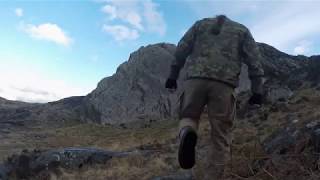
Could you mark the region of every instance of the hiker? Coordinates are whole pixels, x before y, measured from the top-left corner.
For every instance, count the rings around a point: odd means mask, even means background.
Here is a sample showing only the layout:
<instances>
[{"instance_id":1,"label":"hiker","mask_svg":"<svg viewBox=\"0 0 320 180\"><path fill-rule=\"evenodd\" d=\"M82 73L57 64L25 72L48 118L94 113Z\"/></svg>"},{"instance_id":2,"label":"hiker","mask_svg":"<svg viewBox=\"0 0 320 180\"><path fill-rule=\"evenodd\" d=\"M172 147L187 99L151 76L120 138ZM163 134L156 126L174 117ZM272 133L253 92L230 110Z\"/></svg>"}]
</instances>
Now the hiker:
<instances>
[{"instance_id":1,"label":"hiker","mask_svg":"<svg viewBox=\"0 0 320 180\"><path fill-rule=\"evenodd\" d=\"M185 169L191 169L195 163L195 148L197 141L197 132L200 116L204 109L204 106L207 105L210 124L211 126L211 137L210 148L208 156L209 166L205 179L216 180L222 178L224 171L224 167L229 157L231 140L231 130L235 116L236 106L235 88L238 86L239 76L242 62L247 64L250 79L252 83L251 91L252 95L249 100L249 104L262 104L263 82L263 78L264 72L260 63L260 54L257 45L250 32L244 25L235 22L223 15L219 15L214 18L207 18L197 21L186 33L179 42L175 54L175 59L171 66L171 72L165 84L166 88L176 90L180 70L184 67L186 74L183 91L180 100L180 113L179 136L180 144L178 158L180 166Z\"/></svg>"}]
</instances>

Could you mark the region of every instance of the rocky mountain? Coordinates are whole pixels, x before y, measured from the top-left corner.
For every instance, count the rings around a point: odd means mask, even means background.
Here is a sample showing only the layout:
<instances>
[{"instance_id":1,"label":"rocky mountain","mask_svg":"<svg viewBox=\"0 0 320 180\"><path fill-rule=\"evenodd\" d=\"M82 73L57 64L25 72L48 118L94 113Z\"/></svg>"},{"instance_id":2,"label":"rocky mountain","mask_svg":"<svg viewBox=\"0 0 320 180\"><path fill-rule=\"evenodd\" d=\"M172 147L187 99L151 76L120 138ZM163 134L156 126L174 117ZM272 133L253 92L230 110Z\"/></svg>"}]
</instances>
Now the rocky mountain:
<instances>
[{"instance_id":1,"label":"rocky mountain","mask_svg":"<svg viewBox=\"0 0 320 180\"><path fill-rule=\"evenodd\" d=\"M168 75L171 62L174 58L175 44L160 43L140 48L131 54L129 60L120 65L114 75L105 78L99 82L97 88L85 97L72 97L45 104L31 104L9 101L2 99L0 101L0 116L2 120L18 119L21 120L36 120L49 122L75 120L86 122L96 122L104 124L121 124L143 120L142 121L147 122L169 118L176 114L179 93L171 94L163 86ZM262 62L266 75L266 94L267 100L273 102L282 98L288 98L292 93L292 91L302 86L314 86L318 85L320 80L318 71L319 65L319 56L305 57L307 56L292 56L284 53L266 44L259 43L259 47L262 55ZM250 82L247 76L246 68L244 65L238 92L250 90Z\"/></svg>"},{"instance_id":2,"label":"rocky mountain","mask_svg":"<svg viewBox=\"0 0 320 180\"><path fill-rule=\"evenodd\" d=\"M28 103L16 101L11 101L4 98L1 98L0 96L0 107L1 109L12 108L16 108L31 105Z\"/></svg>"},{"instance_id":3,"label":"rocky mountain","mask_svg":"<svg viewBox=\"0 0 320 180\"><path fill-rule=\"evenodd\" d=\"M120 66L115 74L100 81L97 88L85 98L86 103L90 105L96 111L100 113L99 122L113 124L123 123L141 120L150 121L164 119L170 117L175 114L178 102L176 97L180 93L170 94L163 86L165 81L169 73L170 64L174 57L175 45L161 43L144 47L131 54L129 60ZM310 74L309 67L313 67L309 61L309 58L304 56L291 56L280 51L266 44L259 44L262 55L262 59L263 67L266 73L266 88L267 100L272 101L276 101L277 99L286 98L292 94L292 90L298 88L303 84L302 80L306 78ZM250 81L247 74L245 65L241 77L240 84L238 91L245 91L250 89ZM295 76L299 72L299 77Z\"/></svg>"},{"instance_id":4,"label":"rocky mountain","mask_svg":"<svg viewBox=\"0 0 320 180\"><path fill-rule=\"evenodd\" d=\"M100 81L96 89L86 97L86 102L92 105L92 107L102 114L99 119L100 122L113 124L124 123L139 120L145 120L150 121L154 120L165 119L172 116L176 102L174 96L169 93L163 86L169 73L170 63L174 58L175 45L162 43L161 44L151 45L139 48L137 51L131 54L128 61L119 66L115 74Z\"/></svg>"}]
</instances>

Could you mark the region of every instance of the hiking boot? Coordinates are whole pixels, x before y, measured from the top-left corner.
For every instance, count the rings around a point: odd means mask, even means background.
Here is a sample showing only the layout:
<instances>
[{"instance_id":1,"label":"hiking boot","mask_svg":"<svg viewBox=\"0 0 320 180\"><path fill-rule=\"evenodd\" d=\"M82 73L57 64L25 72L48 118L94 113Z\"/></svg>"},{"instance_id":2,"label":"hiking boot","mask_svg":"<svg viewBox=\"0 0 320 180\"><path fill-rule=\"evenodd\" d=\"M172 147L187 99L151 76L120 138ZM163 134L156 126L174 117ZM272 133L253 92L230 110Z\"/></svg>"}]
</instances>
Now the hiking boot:
<instances>
[{"instance_id":1,"label":"hiking boot","mask_svg":"<svg viewBox=\"0 0 320 180\"><path fill-rule=\"evenodd\" d=\"M197 141L197 134L195 130L191 127L187 126L187 127L182 128L180 132L180 141L178 157L179 163L182 169L190 169L194 166L195 162L195 148Z\"/></svg>"}]
</instances>

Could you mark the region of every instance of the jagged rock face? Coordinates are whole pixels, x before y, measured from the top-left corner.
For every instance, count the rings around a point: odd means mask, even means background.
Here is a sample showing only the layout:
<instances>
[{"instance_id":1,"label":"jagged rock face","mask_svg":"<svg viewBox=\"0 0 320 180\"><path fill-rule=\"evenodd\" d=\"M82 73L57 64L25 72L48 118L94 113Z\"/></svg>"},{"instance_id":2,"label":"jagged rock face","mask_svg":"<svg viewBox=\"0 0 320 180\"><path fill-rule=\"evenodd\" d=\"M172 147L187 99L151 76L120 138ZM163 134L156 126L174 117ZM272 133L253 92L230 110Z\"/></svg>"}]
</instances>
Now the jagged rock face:
<instances>
[{"instance_id":1,"label":"jagged rock face","mask_svg":"<svg viewBox=\"0 0 320 180\"><path fill-rule=\"evenodd\" d=\"M129 60L121 65L115 74L102 80L94 91L86 97L86 107L90 107L94 112L99 112L101 116L95 116L95 119L91 118L89 113L89 119L103 123L117 124L126 123L138 120L150 121L168 118L175 114L177 109L179 92L171 95L164 87L165 80L168 76L171 62L174 58L175 45L162 43L143 47L131 54ZM315 70L314 66L309 65L308 58L304 56L292 56L284 53L266 44L258 43L262 56L262 64L265 71L267 100L271 102L275 102L280 99L289 98L292 94L291 90L295 87L301 85L301 80L307 77L317 77L317 71L311 75L307 72L308 66ZM250 90L251 83L248 77L247 67L244 64L240 78L240 82L237 91L241 92ZM292 75L299 71L299 76Z\"/></svg>"},{"instance_id":2,"label":"jagged rock face","mask_svg":"<svg viewBox=\"0 0 320 180\"><path fill-rule=\"evenodd\" d=\"M175 46L171 44L163 44L150 45L146 47L142 47L131 55L128 61L119 66L116 73L112 76L104 79L100 82L97 87L92 93L88 95L87 100L89 106L93 106L97 111L101 113L100 121L103 123L117 124L135 121L138 120L146 120L148 121L168 118L172 115L175 104L176 96L171 94L163 87L166 79L169 73L170 64L173 60L174 56Z\"/></svg>"},{"instance_id":3,"label":"jagged rock face","mask_svg":"<svg viewBox=\"0 0 320 180\"><path fill-rule=\"evenodd\" d=\"M282 52L274 48L273 47L263 43L258 43L260 52L261 52L262 58L262 64L267 78L274 80L280 81L284 81L288 79L291 75L292 77L292 72L293 72L306 66L307 65L306 60L307 62L308 58L304 56L292 56Z\"/></svg>"},{"instance_id":4,"label":"jagged rock face","mask_svg":"<svg viewBox=\"0 0 320 180\"><path fill-rule=\"evenodd\" d=\"M162 43L140 48L139 50L131 54L129 60L121 65L113 76L105 78L99 83L97 89L87 96L87 104L96 111L101 113L99 120L93 120L105 123L116 124L125 123L138 120L157 120L167 118L172 116L177 108L177 100L178 92L172 95L163 87L165 81L168 76L171 62L174 58L175 45ZM290 90L284 82L292 75L292 72L299 70L305 66L307 57L301 56L291 56L281 52L270 46L265 44L259 43L259 47L262 54L262 63L266 73L267 85L272 91L269 98L273 101L283 97L283 91L274 90L280 88ZM250 90L250 81L248 78L247 66L243 65L239 86L237 90L238 92Z\"/></svg>"},{"instance_id":5,"label":"jagged rock face","mask_svg":"<svg viewBox=\"0 0 320 180\"><path fill-rule=\"evenodd\" d=\"M304 56L292 56L282 52L266 44L259 43L259 49L261 53L262 57L262 62L263 68L265 72L266 82L266 88L271 88L273 89L281 87L286 87L290 86L291 89L296 88L302 84L297 83L294 79L295 78L300 81L305 78L301 76L306 72L305 69L308 64L308 58ZM299 71L298 75L302 77L297 77L297 72Z\"/></svg>"}]
</instances>

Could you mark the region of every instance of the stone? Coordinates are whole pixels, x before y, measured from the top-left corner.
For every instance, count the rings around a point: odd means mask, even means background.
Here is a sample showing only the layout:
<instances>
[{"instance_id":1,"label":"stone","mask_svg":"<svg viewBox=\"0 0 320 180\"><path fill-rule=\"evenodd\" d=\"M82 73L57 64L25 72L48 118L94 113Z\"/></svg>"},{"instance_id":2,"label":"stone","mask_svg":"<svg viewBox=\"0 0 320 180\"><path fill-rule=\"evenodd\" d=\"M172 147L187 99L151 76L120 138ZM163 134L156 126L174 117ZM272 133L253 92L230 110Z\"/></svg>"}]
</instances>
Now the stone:
<instances>
[{"instance_id":1,"label":"stone","mask_svg":"<svg viewBox=\"0 0 320 180\"><path fill-rule=\"evenodd\" d=\"M269 88L268 90L267 97L267 101L269 101L271 103L275 103L279 101L287 101L293 94L292 90L288 89L290 88L284 87L277 87L275 88Z\"/></svg>"},{"instance_id":2,"label":"stone","mask_svg":"<svg viewBox=\"0 0 320 180\"><path fill-rule=\"evenodd\" d=\"M285 154L295 143L295 138L293 137L293 133L289 132L291 131L281 129L281 130L278 131L271 136L266 139L263 143L263 145L266 153L267 152L269 154Z\"/></svg>"},{"instance_id":3,"label":"stone","mask_svg":"<svg viewBox=\"0 0 320 180\"><path fill-rule=\"evenodd\" d=\"M75 170L80 169L85 166L90 166L100 164L105 164L113 158L118 158L139 155L145 156L150 155L156 151L154 150L136 150L120 152L116 152L93 148L82 148L69 148L55 149L44 151L35 150L31 152L27 151L23 151L20 155L14 155L8 158L9 159L0 165L0 180L7 180L8 176L13 174L21 179L27 179L35 176L40 174L45 171L56 172L60 168Z\"/></svg>"}]
</instances>

